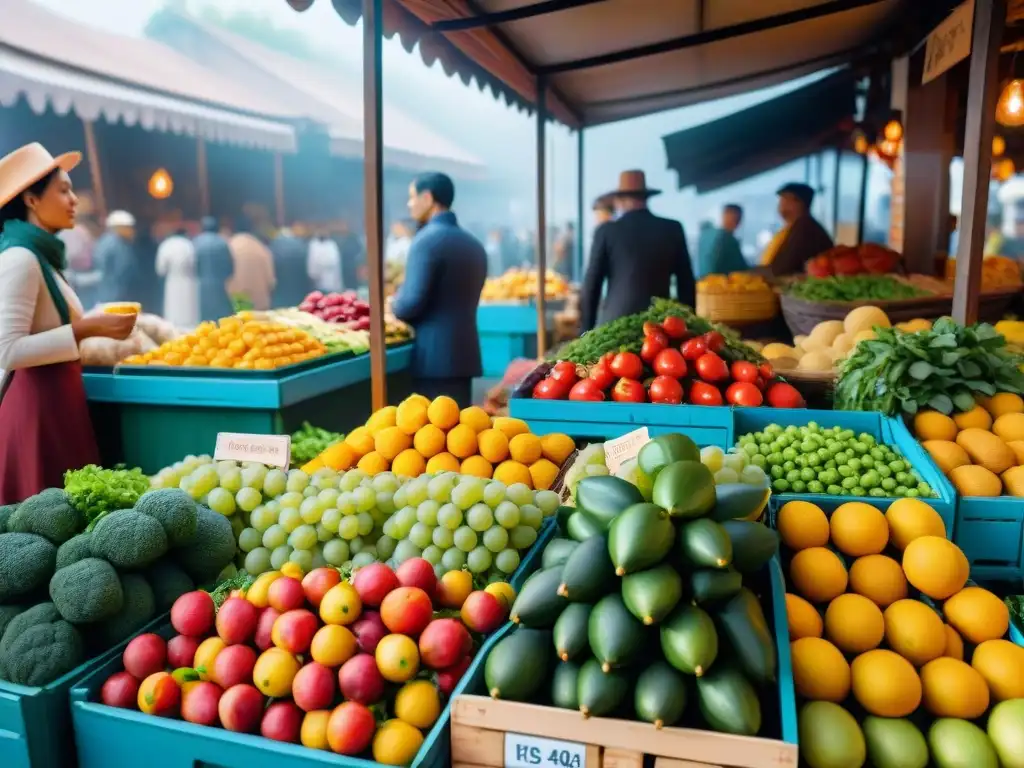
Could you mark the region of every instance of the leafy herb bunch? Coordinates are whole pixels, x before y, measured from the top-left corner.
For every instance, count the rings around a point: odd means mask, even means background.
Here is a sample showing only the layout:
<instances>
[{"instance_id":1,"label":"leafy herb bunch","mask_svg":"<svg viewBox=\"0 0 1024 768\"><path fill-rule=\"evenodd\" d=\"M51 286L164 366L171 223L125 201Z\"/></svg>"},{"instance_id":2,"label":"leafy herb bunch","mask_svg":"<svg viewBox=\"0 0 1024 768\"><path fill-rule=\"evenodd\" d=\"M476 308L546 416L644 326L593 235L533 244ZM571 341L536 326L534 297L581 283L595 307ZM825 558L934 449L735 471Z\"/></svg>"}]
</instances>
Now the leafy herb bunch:
<instances>
[{"instance_id":1,"label":"leafy herb bunch","mask_svg":"<svg viewBox=\"0 0 1024 768\"><path fill-rule=\"evenodd\" d=\"M134 507L140 496L150 488L150 480L139 468L127 469L122 464L110 470L94 465L87 465L81 469L65 472L64 489L72 506L84 515L90 526L106 513Z\"/></svg>"},{"instance_id":2,"label":"leafy herb bunch","mask_svg":"<svg viewBox=\"0 0 1024 768\"><path fill-rule=\"evenodd\" d=\"M875 327L877 338L861 342L842 365L835 389L834 406L837 410L874 410L893 415L899 412L911 414L928 407L947 415L955 411L967 411L974 407L978 396L993 396L996 392L1024 393L1024 375L1019 369L1021 359L1006 348L1006 339L989 324L961 325L949 318L940 318L930 331L906 332L893 328Z\"/></svg>"}]
</instances>

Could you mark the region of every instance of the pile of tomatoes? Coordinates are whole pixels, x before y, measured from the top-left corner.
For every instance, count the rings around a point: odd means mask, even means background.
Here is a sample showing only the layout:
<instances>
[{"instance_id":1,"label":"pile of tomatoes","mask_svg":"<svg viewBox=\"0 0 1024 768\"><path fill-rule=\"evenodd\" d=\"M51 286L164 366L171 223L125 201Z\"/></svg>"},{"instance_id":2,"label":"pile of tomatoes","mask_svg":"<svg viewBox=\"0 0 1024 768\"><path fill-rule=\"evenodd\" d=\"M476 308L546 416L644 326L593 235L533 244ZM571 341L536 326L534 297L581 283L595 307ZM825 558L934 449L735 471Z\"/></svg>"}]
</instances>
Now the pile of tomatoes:
<instances>
[{"instance_id":1,"label":"pile of tomatoes","mask_svg":"<svg viewBox=\"0 0 1024 768\"><path fill-rule=\"evenodd\" d=\"M651 322L643 324L644 340L639 354L627 351L608 353L588 369L567 361L556 362L545 378L535 385L532 395L534 399L544 399L600 402L610 398L614 402L706 405L711 406L731 405L753 407L764 405L783 408L800 408L806 406L803 397L793 386L777 378L769 362L757 364L744 360L729 362L722 355L726 345L725 337L716 330L696 336L689 334L682 318L671 316L660 324Z\"/></svg>"}]
</instances>

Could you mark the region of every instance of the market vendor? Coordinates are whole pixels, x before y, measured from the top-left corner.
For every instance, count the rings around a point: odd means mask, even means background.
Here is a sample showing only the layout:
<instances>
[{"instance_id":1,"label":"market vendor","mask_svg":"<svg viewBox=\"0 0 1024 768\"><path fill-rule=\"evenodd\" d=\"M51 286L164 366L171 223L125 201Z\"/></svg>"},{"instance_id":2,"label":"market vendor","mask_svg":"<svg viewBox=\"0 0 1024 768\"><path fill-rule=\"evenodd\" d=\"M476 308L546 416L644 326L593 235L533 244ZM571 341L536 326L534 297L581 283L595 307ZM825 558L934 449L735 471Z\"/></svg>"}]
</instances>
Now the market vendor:
<instances>
[{"instance_id":1,"label":"market vendor","mask_svg":"<svg viewBox=\"0 0 1024 768\"><path fill-rule=\"evenodd\" d=\"M460 227L451 208L455 193L453 181L443 173L424 173L410 184L408 206L411 216L421 226L410 246L406 267L405 279L394 298L391 308L396 317L414 326L416 336L412 367L417 392L431 398L441 395L451 396L463 407L472 403L472 378L482 376L482 364L476 316L480 297L487 275L487 257L484 247L476 238Z\"/></svg>"},{"instance_id":2,"label":"market vendor","mask_svg":"<svg viewBox=\"0 0 1024 768\"><path fill-rule=\"evenodd\" d=\"M800 183L788 183L778 190L778 212L784 223L782 228L776 233L763 252L760 265L775 276L803 274L806 262L834 246L832 239L824 228L810 213L815 191L810 186Z\"/></svg>"},{"instance_id":3,"label":"market vendor","mask_svg":"<svg viewBox=\"0 0 1024 768\"><path fill-rule=\"evenodd\" d=\"M33 142L0 159L0 387L0 505L18 502L48 487L62 487L64 471L100 461L89 415L79 359L79 342L92 336L125 340L134 329L135 315L111 314L84 316L82 304L64 277L66 266L65 248L57 233L74 227L77 201L68 173L78 165L82 154L70 151L55 158L41 145Z\"/></svg>"}]
</instances>

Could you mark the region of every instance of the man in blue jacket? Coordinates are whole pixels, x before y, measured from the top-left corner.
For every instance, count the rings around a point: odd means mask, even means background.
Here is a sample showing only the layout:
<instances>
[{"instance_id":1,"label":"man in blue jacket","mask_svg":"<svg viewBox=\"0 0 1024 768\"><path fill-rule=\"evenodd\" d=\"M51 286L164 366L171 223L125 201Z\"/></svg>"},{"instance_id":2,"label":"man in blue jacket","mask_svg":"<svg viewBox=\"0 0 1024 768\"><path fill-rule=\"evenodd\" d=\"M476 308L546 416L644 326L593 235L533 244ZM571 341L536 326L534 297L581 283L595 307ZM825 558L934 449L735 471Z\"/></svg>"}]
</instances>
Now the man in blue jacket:
<instances>
[{"instance_id":1,"label":"man in blue jacket","mask_svg":"<svg viewBox=\"0 0 1024 768\"><path fill-rule=\"evenodd\" d=\"M450 210L454 197L454 184L448 176L440 173L426 173L416 178L410 186L408 206L411 216L421 226L409 248L404 282L395 297L391 308L395 316L413 326L416 333L412 372L416 382L416 391L430 398L447 394L464 407L471 404L472 379L483 374L476 316L479 300L487 276L487 259L485 249L478 240L459 226L455 214Z\"/></svg>"}]
</instances>

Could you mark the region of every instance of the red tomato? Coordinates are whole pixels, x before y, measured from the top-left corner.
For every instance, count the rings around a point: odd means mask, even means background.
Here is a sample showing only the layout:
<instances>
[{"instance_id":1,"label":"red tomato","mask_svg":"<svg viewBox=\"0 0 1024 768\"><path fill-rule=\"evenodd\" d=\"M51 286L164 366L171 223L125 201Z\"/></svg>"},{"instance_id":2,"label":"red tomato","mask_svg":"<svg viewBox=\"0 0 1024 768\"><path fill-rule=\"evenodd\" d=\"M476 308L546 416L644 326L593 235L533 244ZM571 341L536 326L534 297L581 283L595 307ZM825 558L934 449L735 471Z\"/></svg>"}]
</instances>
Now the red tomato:
<instances>
[{"instance_id":1,"label":"red tomato","mask_svg":"<svg viewBox=\"0 0 1024 768\"><path fill-rule=\"evenodd\" d=\"M764 379L759 375L753 383L757 387L759 391L763 393L765 390L767 385Z\"/></svg>"},{"instance_id":2,"label":"red tomato","mask_svg":"<svg viewBox=\"0 0 1024 768\"><path fill-rule=\"evenodd\" d=\"M725 346L725 337L720 333L716 331L710 331L703 336L708 351L719 353Z\"/></svg>"},{"instance_id":3,"label":"red tomato","mask_svg":"<svg viewBox=\"0 0 1024 768\"><path fill-rule=\"evenodd\" d=\"M681 317L674 315L668 315L661 324L661 325L666 334L672 339L678 340L684 338L688 331L685 321Z\"/></svg>"},{"instance_id":4,"label":"red tomato","mask_svg":"<svg viewBox=\"0 0 1024 768\"><path fill-rule=\"evenodd\" d=\"M696 337L686 341L680 348L684 358L689 362L694 362L708 351L703 337Z\"/></svg>"},{"instance_id":5,"label":"red tomato","mask_svg":"<svg viewBox=\"0 0 1024 768\"><path fill-rule=\"evenodd\" d=\"M702 380L712 383L720 383L726 381L729 377L729 372L728 367L725 362L720 356L713 352L706 352L697 360L695 365L697 374Z\"/></svg>"},{"instance_id":6,"label":"red tomato","mask_svg":"<svg viewBox=\"0 0 1024 768\"><path fill-rule=\"evenodd\" d=\"M723 404L723 400L721 392L714 386L701 381L695 381L691 386L689 400L691 404L698 405L718 406Z\"/></svg>"},{"instance_id":7,"label":"red tomato","mask_svg":"<svg viewBox=\"0 0 1024 768\"><path fill-rule=\"evenodd\" d=\"M655 359L666 347L660 340L652 336L649 336L644 339L640 354L641 359L648 364L653 364Z\"/></svg>"},{"instance_id":8,"label":"red tomato","mask_svg":"<svg viewBox=\"0 0 1024 768\"><path fill-rule=\"evenodd\" d=\"M660 334L664 334L665 332L661 325L657 323L648 321L643 324L642 331L645 338L649 338Z\"/></svg>"},{"instance_id":9,"label":"red tomato","mask_svg":"<svg viewBox=\"0 0 1024 768\"><path fill-rule=\"evenodd\" d=\"M587 378L579 381L573 386L569 393L569 400L574 401L583 401L596 402L603 401L605 396L599 384L593 378Z\"/></svg>"},{"instance_id":10,"label":"red tomato","mask_svg":"<svg viewBox=\"0 0 1024 768\"><path fill-rule=\"evenodd\" d=\"M643 386L640 381L624 377L619 379L612 391L612 399L617 402L623 402L640 403L646 401L646 393Z\"/></svg>"},{"instance_id":11,"label":"red tomato","mask_svg":"<svg viewBox=\"0 0 1024 768\"><path fill-rule=\"evenodd\" d=\"M763 401L763 397L760 391L754 383L736 381L727 388L725 395L726 401L734 405L749 407L754 407L762 405Z\"/></svg>"},{"instance_id":12,"label":"red tomato","mask_svg":"<svg viewBox=\"0 0 1024 768\"><path fill-rule=\"evenodd\" d=\"M556 381L567 384L570 386L576 382L579 378L575 363L565 361L561 361L554 365L548 375L548 377Z\"/></svg>"},{"instance_id":13,"label":"red tomato","mask_svg":"<svg viewBox=\"0 0 1024 768\"><path fill-rule=\"evenodd\" d=\"M685 376L687 372L687 367L686 362L682 354L674 348L668 348L661 351L656 357L653 363L653 370L660 376L668 376L676 378L681 378Z\"/></svg>"},{"instance_id":14,"label":"red tomato","mask_svg":"<svg viewBox=\"0 0 1024 768\"><path fill-rule=\"evenodd\" d=\"M637 355L630 352L620 352L613 358L609 367L612 373L620 378L635 379L639 379L643 373L643 360Z\"/></svg>"},{"instance_id":15,"label":"red tomato","mask_svg":"<svg viewBox=\"0 0 1024 768\"><path fill-rule=\"evenodd\" d=\"M758 368L755 364L745 361L735 361L731 367L731 376L734 381L741 382L756 383L759 374Z\"/></svg>"},{"instance_id":16,"label":"red tomato","mask_svg":"<svg viewBox=\"0 0 1024 768\"><path fill-rule=\"evenodd\" d=\"M568 393L568 386L562 382L557 381L551 378L544 378L534 387L532 395L534 399L545 399L549 400L564 399Z\"/></svg>"},{"instance_id":17,"label":"red tomato","mask_svg":"<svg viewBox=\"0 0 1024 768\"><path fill-rule=\"evenodd\" d=\"M772 407L781 408L802 408L807 407L804 399L798 390L791 385L785 382L779 381L770 385L765 394L765 399Z\"/></svg>"},{"instance_id":18,"label":"red tomato","mask_svg":"<svg viewBox=\"0 0 1024 768\"><path fill-rule=\"evenodd\" d=\"M767 382L768 382L774 379L775 375L773 367L769 362L760 363L759 370L760 376Z\"/></svg>"},{"instance_id":19,"label":"red tomato","mask_svg":"<svg viewBox=\"0 0 1024 768\"><path fill-rule=\"evenodd\" d=\"M594 381L600 390L606 390L615 382L615 376L610 370L607 363L603 359L599 362L591 367L588 378Z\"/></svg>"},{"instance_id":20,"label":"red tomato","mask_svg":"<svg viewBox=\"0 0 1024 768\"><path fill-rule=\"evenodd\" d=\"M682 402L683 392L683 388L678 379L670 375L659 375L652 380L649 389L649 395L651 403L679 404Z\"/></svg>"}]
</instances>

